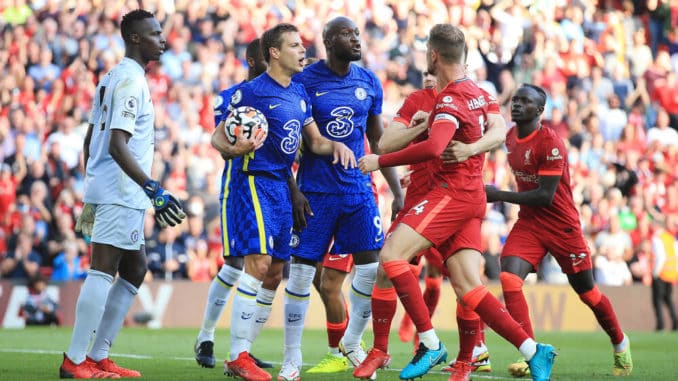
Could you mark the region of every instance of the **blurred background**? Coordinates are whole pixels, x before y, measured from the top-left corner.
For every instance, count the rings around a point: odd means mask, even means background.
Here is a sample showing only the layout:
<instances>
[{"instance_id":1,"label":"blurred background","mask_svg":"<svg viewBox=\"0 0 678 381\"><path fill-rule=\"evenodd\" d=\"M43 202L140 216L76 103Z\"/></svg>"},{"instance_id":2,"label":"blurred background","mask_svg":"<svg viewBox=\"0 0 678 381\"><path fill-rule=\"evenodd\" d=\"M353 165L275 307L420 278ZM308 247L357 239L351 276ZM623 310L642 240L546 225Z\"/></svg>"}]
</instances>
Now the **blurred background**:
<instances>
[{"instance_id":1,"label":"blurred background","mask_svg":"<svg viewBox=\"0 0 678 381\"><path fill-rule=\"evenodd\" d=\"M567 144L575 199L594 258L596 280L603 285L651 284L652 278L652 235L666 228L674 240L678 230L678 186L674 180L678 172L678 81L678 1L512 0L505 1L479 0L343 0L323 1L301 0L192 0L118 1L0 0L0 278L23 282L38 275L54 282L83 279L89 263L88 240L72 230L82 208L83 176L82 142L97 80L124 56L124 44L117 29L122 15L140 6L155 13L163 26L168 46L160 61L149 65L147 75L156 110L154 178L160 178L164 187L182 199L189 218L180 226L159 231L149 215L145 231L149 266L148 279L210 281L222 262L218 198L223 161L209 143L213 125L212 103L215 93L246 78L245 46L269 27L284 21L299 26L309 57L324 58L321 33L324 22L339 14L352 18L361 30L363 54L359 64L373 70L382 82L384 93L384 122L386 126L407 95L421 85L428 31L435 23L451 23L462 28L469 44L468 75L497 97L508 122L510 95L522 82L543 86L550 95L542 124L557 131ZM483 229L485 274L489 281L498 278L498 258L503 242L517 216L517 206L490 204ZM488 156L485 181L510 190L514 185L503 148ZM559 284L567 282L554 261L546 260L534 281ZM390 194L382 177L376 176L384 220L390 220Z\"/></svg>"}]
</instances>

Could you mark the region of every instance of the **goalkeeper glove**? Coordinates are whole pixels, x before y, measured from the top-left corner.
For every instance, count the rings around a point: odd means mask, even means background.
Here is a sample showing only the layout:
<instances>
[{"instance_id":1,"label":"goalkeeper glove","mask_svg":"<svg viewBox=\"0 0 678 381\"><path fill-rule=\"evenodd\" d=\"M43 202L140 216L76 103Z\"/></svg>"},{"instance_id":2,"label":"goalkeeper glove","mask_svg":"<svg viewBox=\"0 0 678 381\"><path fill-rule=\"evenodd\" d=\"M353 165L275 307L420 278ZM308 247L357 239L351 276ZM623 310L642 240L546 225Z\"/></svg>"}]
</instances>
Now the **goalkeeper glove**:
<instances>
[{"instance_id":1,"label":"goalkeeper glove","mask_svg":"<svg viewBox=\"0 0 678 381\"><path fill-rule=\"evenodd\" d=\"M186 216L179 201L167 191L163 189L157 181L151 180L147 180L142 187L149 198L155 211L155 219L161 228L178 225Z\"/></svg>"},{"instance_id":2,"label":"goalkeeper glove","mask_svg":"<svg viewBox=\"0 0 678 381\"><path fill-rule=\"evenodd\" d=\"M84 203L82 211L76 222L75 229L76 232L80 232L86 236L91 236L92 234L95 217L94 209L90 203Z\"/></svg>"}]
</instances>

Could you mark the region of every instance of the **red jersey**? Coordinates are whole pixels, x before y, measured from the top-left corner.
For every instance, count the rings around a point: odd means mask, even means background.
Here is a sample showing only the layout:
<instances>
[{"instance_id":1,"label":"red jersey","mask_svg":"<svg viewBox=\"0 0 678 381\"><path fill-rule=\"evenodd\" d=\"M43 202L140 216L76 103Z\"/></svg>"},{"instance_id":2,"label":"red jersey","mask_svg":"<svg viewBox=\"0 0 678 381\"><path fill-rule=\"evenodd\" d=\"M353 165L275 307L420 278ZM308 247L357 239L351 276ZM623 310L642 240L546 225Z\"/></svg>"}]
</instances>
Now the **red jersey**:
<instances>
[{"instance_id":1,"label":"red jersey","mask_svg":"<svg viewBox=\"0 0 678 381\"><path fill-rule=\"evenodd\" d=\"M394 120L408 127L416 111L432 112L437 91L431 88L416 91L410 94L405 100L403 104L396 114ZM414 164L409 167L412 172L410 176L411 182L406 193L404 210L409 209L407 205L411 202L417 203L421 197L427 193L430 188L430 174L428 170L428 162L423 162ZM426 140L428 136L428 132L424 131L413 140L410 144L414 144Z\"/></svg>"},{"instance_id":2,"label":"red jersey","mask_svg":"<svg viewBox=\"0 0 678 381\"><path fill-rule=\"evenodd\" d=\"M516 180L518 191L522 192L539 188L539 176L561 176L552 204L547 207L540 207L520 205L519 218L525 220L529 220L541 226L559 229L580 229L580 220L573 199L570 184L570 176L567 153L564 143L552 129L540 127L525 138L519 139L517 135L517 127L512 127L507 134L506 143L508 161Z\"/></svg>"},{"instance_id":3,"label":"red jersey","mask_svg":"<svg viewBox=\"0 0 678 381\"><path fill-rule=\"evenodd\" d=\"M409 146L399 151L379 156L379 165L383 167L419 163L430 160L429 171L432 175L432 188L439 186L457 191L475 195L473 201L484 202L485 194L482 179L482 170L484 162L484 153L478 154L461 163L443 164L440 156L450 141L455 140L467 144L473 143L481 138L484 132L490 108L498 110L495 100L484 92L473 82L467 78L461 80L450 82L436 98L434 108L429 117L428 139Z\"/></svg>"},{"instance_id":4,"label":"red jersey","mask_svg":"<svg viewBox=\"0 0 678 381\"><path fill-rule=\"evenodd\" d=\"M467 144L473 143L481 138L485 130L489 108L489 103L493 101L471 80L467 78L450 82L436 98L434 109L429 119L430 129L436 128L437 126L449 128L456 128L451 139ZM435 185L444 183L451 188L459 190L483 192L482 172L485 154L480 153L461 163L444 164L438 156L431 163L433 180Z\"/></svg>"}]
</instances>

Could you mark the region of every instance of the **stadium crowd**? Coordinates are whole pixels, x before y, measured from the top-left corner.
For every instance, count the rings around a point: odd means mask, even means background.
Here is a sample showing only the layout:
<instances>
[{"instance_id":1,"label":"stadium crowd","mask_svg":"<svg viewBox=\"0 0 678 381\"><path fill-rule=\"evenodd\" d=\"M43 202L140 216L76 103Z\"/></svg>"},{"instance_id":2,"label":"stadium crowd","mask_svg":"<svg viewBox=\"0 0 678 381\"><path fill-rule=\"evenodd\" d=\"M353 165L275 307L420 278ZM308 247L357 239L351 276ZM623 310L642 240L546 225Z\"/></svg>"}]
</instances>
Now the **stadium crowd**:
<instances>
[{"instance_id":1,"label":"stadium crowd","mask_svg":"<svg viewBox=\"0 0 678 381\"><path fill-rule=\"evenodd\" d=\"M525 0L346 0L324 1L191 0L111 1L6 0L0 2L0 278L27 279L39 273L55 282L85 278L88 262L88 238L74 232L73 226L82 209L83 177L82 145L97 80L122 58L125 49L117 25L122 14L141 5L156 14L163 26L168 46L159 63L149 65L147 75L156 111L154 178L162 178L162 186L183 200L189 221L178 227L159 230L150 214L144 231L151 278L211 281L222 262L218 197L223 161L209 143L213 124L213 95L247 77L244 47L266 29L282 21L299 26L310 57L323 58L322 23L339 14L352 18L362 31L364 65L379 75L384 91L384 117L387 124L406 96L421 85L425 61L427 31L436 23L452 23L463 28L469 45L468 74L498 99L507 121L511 94L521 82L542 86L550 93L542 125L555 129L567 143L575 198L594 257L596 279L602 285L625 285L634 282L652 283L651 238L661 220L675 237L678 232L678 110L678 7L667 1ZM485 274L489 280L498 278L501 245L517 215L517 206L490 204L483 229L485 242ZM506 189L514 187L504 149L489 154L485 181ZM545 262L538 279L554 283L567 282L556 263ZM385 181L377 177L384 220L388 220L390 201Z\"/></svg>"}]
</instances>

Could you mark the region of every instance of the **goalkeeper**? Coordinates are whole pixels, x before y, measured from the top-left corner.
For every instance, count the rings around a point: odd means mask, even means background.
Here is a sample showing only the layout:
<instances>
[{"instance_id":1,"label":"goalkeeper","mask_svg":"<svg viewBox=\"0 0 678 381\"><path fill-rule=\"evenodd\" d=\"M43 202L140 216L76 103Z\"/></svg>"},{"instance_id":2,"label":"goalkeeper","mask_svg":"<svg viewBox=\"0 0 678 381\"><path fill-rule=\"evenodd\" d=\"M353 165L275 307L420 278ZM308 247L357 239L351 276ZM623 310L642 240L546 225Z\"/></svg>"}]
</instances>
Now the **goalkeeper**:
<instances>
[{"instance_id":1,"label":"goalkeeper","mask_svg":"<svg viewBox=\"0 0 678 381\"><path fill-rule=\"evenodd\" d=\"M121 28L126 54L122 61L103 77L97 86L84 145L84 157L86 170L84 208L76 227L85 234L91 234L92 250L91 266L78 298L71 342L60 369L60 378L112 378L141 376L140 372L118 366L109 359L109 351L147 271L143 231L146 209L150 206L154 207L156 221L161 228L179 225L186 216L179 202L156 181L150 178L154 139L154 111L144 69L148 61L157 61L166 47L159 21L150 13L141 9L132 11L122 18ZM87 352L93 332L95 336L91 349Z\"/></svg>"}]
</instances>

